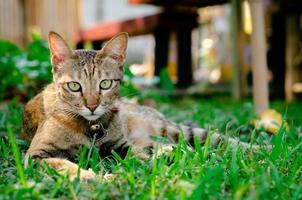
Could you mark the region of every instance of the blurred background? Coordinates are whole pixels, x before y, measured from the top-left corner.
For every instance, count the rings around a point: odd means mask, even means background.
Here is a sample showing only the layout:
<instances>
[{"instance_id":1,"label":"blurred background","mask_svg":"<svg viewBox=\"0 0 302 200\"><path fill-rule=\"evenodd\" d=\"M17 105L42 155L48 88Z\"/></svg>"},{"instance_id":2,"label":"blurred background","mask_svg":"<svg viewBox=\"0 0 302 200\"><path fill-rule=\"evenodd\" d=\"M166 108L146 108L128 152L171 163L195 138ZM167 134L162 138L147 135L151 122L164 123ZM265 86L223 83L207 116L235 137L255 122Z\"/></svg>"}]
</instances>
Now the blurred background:
<instances>
[{"instance_id":1,"label":"blurred background","mask_svg":"<svg viewBox=\"0 0 302 200\"><path fill-rule=\"evenodd\" d=\"M45 40L49 31L53 30L61 34L73 48L83 48L100 49L104 42L119 32L124 31L128 32L130 36L126 67L126 80L131 82L129 87L143 89L152 86L157 86L163 93L184 94L201 94L226 93L238 99L252 94L252 81L263 79L269 83L269 95L274 98L281 98L290 101L301 98L302 89L302 31L302 0L156 0L8 0L0 0L0 77L1 81L0 92L0 99L10 99L16 96L25 100L42 89L45 84L51 81L49 54ZM258 65L262 70L252 73L254 65ZM254 31L260 27L263 26L264 32ZM261 51L265 60L261 63ZM261 86L253 92L261 91ZM253 50L253 40L256 45Z\"/></svg>"}]
</instances>

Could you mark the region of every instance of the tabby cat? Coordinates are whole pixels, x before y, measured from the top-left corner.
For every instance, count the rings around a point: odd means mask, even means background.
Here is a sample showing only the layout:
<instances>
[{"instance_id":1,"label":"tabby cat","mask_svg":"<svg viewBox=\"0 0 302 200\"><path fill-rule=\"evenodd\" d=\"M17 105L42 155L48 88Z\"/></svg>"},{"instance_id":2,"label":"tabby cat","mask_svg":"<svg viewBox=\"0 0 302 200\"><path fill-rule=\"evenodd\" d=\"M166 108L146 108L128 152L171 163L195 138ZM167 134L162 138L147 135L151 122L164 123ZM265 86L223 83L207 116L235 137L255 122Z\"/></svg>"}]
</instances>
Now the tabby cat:
<instances>
[{"instance_id":1,"label":"tabby cat","mask_svg":"<svg viewBox=\"0 0 302 200\"><path fill-rule=\"evenodd\" d=\"M193 136L198 137L203 144L209 134L206 130L173 123L153 108L131 104L118 98L123 76L123 65L125 60L128 38L127 33L120 33L106 43L100 51L88 50L71 50L61 36L54 32L50 32L48 39L51 55L53 82L27 103L23 116L22 137L30 141L30 146L26 154L26 164L29 157L41 162L45 162L50 166L58 170L69 171L71 179L77 176L78 165L72 162L79 155L79 151L82 146L89 146L93 143L99 150L101 156L108 156L113 149L124 158L130 145L133 152L139 157L144 160L148 158L147 149L154 146L155 142L150 138L151 134L166 137L176 142L182 132L188 143L193 143ZM240 145L246 149L252 145L215 133L210 136L213 145L217 145L222 140L226 140L233 145ZM80 169L80 179L89 179L102 176L95 174L92 170ZM255 144L252 148L259 148Z\"/></svg>"}]
</instances>

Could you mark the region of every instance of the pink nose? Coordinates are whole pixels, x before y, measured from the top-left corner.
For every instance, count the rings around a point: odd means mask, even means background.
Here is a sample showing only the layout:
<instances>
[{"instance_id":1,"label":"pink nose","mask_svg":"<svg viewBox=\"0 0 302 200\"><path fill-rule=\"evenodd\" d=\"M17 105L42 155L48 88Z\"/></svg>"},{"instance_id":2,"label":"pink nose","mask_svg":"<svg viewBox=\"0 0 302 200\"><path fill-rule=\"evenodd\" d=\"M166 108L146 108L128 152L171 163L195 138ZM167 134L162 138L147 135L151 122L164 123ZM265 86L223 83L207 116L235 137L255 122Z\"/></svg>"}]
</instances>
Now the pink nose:
<instances>
[{"instance_id":1,"label":"pink nose","mask_svg":"<svg viewBox=\"0 0 302 200\"><path fill-rule=\"evenodd\" d=\"M86 107L92 112L96 109L98 105L97 104L93 104L91 105L87 105Z\"/></svg>"},{"instance_id":2,"label":"pink nose","mask_svg":"<svg viewBox=\"0 0 302 200\"><path fill-rule=\"evenodd\" d=\"M98 106L98 102L97 98L93 95L88 95L87 98L86 102L86 106L92 113Z\"/></svg>"}]
</instances>

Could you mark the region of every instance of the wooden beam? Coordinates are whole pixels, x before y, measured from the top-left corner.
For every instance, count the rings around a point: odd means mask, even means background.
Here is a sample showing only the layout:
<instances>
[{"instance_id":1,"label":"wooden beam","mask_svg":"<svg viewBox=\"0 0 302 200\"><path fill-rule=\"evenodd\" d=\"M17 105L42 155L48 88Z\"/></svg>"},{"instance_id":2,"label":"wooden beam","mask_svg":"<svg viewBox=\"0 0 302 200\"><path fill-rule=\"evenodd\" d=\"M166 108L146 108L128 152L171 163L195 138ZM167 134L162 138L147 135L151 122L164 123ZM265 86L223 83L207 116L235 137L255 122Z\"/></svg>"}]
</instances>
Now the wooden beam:
<instances>
[{"instance_id":1,"label":"wooden beam","mask_svg":"<svg viewBox=\"0 0 302 200\"><path fill-rule=\"evenodd\" d=\"M165 6L169 7L174 6L179 6L198 7L203 7L222 4L229 2L229 0L128 0L128 3L131 4L151 4L161 6Z\"/></svg>"},{"instance_id":2,"label":"wooden beam","mask_svg":"<svg viewBox=\"0 0 302 200\"><path fill-rule=\"evenodd\" d=\"M178 77L177 86L180 88L185 88L189 86L193 82L192 71L192 54L191 50L192 42L191 36L192 32L192 27L188 27L180 26L176 29L177 45L177 71Z\"/></svg>"},{"instance_id":3,"label":"wooden beam","mask_svg":"<svg viewBox=\"0 0 302 200\"><path fill-rule=\"evenodd\" d=\"M241 0L231 0L231 26L232 54L232 59L233 71L232 78L233 76L232 91L233 97L237 100L241 99L244 95L244 90L246 85L243 68L243 28L241 8Z\"/></svg>"},{"instance_id":4,"label":"wooden beam","mask_svg":"<svg viewBox=\"0 0 302 200\"><path fill-rule=\"evenodd\" d=\"M83 41L108 40L109 39L115 35L120 32L127 32L131 36L144 34L153 33L153 32L159 23L160 24L161 13L153 15L142 17L138 17L134 19L127 20L121 21L116 21L104 22L96 25L92 27L83 29L78 32L75 36L74 39L76 43Z\"/></svg>"},{"instance_id":5,"label":"wooden beam","mask_svg":"<svg viewBox=\"0 0 302 200\"><path fill-rule=\"evenodd\" d=\"M168 59L169 49L169 45L171 30L165 27L159 27L154 31L155 45L154 52L155 58L154 63L155 67L154 74L156 76L160 76L160 73L162 69L168 66Z\"/></svg>"},{"instance_id":6,"label":"wooden beam","mask_svg":"<svg viewBox=\"0 0 302 200\"><path fill-rule=\"evenodd\" d=\"M252 21L252 29L253 29L251 38L252 40L252 58L253 80L253 97L257 114L259 114L268 109L269 105L268 81L267 67L266 52L266 43L265 38L264 21L263 0L249 0L250 4Z\"/></svg>"},{"instance_id":7,"label":"wooden beam","mask_svg":"<svg viewBox=\"0 0 302 200\"><path fill-rule=\"evenodd\" d=\"M294 83L298 81L297 72L297 70L299 63L295 62L298 54L299 56L300 48L300 40L299 19L299 15L295 14L291 14L286 17L286 65L285 86L285 91L286 101L290 102L294 100L295 98L294 99L293 87Z\"/></svg>"}]
</instances>

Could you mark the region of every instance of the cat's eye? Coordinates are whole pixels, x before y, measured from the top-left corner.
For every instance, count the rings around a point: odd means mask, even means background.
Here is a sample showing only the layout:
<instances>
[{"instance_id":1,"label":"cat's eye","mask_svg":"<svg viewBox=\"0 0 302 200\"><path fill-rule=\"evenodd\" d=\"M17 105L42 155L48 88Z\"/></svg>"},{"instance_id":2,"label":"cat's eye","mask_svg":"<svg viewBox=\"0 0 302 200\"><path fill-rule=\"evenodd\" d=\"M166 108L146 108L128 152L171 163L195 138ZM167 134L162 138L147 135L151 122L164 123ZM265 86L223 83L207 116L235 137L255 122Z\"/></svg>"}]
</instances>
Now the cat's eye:
<instances>
[{"instance_id":1,"label":"cat's eye","mask_svg":"<svg viewBox=\"0 0 302 200\"><path fill-rule=\"evenodd\" d=\"M101 89L105 90L110 88L112 84L112 80L109 79L105 79L101 81L100 84L100 89Z\"/></svg>"},{"instance_id":2,"label":"cat's eye","mask_svg":"<svg viewBox=\"0 0 302 200\"><path fill-rule=\"evenodd\" d=\"M77 82L68 82L67 85L69 89L73 92L77 92L81 90L81 85Z\"/></svg>"}]
</instances>

